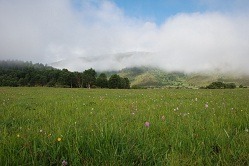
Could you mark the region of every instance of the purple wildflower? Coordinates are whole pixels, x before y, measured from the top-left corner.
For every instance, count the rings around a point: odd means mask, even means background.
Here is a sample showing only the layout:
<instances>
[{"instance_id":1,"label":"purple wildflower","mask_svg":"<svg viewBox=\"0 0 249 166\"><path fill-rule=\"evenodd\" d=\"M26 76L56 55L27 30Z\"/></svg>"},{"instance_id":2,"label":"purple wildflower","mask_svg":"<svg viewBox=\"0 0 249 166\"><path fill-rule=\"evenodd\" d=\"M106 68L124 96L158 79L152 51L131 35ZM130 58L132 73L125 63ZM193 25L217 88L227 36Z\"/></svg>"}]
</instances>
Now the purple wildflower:
<instances>
[{"instance_id":1,"label":"purple wildflower","mask_svg":"<svg viewBox=\"0 0 249 166\"><path fill-rule=\"evenodd\" d=\"M145 122L144 126L145 124L145 127L150 127L150 123L149 122Z\"/></svg>"}]
</instances>

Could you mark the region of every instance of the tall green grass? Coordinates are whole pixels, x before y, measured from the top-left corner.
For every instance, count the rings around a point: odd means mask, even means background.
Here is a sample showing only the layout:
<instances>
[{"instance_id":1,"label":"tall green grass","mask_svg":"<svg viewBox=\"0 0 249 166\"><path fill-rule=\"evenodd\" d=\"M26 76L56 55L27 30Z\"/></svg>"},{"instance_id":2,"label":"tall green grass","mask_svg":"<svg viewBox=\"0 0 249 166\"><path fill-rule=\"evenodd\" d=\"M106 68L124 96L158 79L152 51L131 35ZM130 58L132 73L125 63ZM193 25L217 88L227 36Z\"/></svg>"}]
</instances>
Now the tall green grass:
<instances>
[{"instance_id":1,"label":"tall green grass","mask_svg":"<svg viewBox=\"0 0 249 166\"><path fill-rule=\"evenodd\" d=\"M121 90L81 89L37 88L0 88L0 159L1 165L62 165L63 159L70 165L197 165L249 165L249 108L248 104L249 98L249 90L179 90L175 89L165 90ZM149 122L150 126L146 127L144 122Z\"/></svg>"}]
</instances>

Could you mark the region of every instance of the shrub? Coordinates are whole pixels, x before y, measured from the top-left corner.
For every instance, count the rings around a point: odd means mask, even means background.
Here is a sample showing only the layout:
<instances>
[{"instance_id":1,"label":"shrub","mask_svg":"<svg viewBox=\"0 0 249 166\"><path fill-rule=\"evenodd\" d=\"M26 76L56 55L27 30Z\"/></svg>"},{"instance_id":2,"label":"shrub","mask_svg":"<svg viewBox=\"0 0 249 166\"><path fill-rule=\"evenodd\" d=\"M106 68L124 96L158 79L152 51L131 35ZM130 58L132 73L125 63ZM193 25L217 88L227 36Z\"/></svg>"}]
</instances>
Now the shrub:
<instances>
[{"instance_id":1,"label":"shrub","mask_svg":"<svg viewBox=\"0 0 249 166\"><path fill-rule=\"evenodd\" d=\"M209 85L205 87L208 89L235 89L236 88L236 84L234 83L225 83L217 81L218 82L213 82Z\"/></svg>"}]
</instances>

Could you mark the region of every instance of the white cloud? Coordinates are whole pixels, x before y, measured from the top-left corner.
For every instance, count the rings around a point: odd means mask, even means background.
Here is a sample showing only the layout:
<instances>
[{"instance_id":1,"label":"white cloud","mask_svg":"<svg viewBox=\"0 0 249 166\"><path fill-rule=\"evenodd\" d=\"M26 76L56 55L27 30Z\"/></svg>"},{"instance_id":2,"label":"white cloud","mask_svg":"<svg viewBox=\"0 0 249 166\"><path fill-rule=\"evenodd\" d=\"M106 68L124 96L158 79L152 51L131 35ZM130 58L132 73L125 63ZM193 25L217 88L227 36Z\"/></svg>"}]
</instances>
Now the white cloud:
<instances>
[{"instance_id":1,"label":"white cloud","mask_svg":"<svg viewBox=\"0 0 249 166\"><path fill-rule=\"evenodd\" d=\"M159 26L154 23L136 19L125 16L122 10L109 1L78 1L82 5L75 7L70 0L44 0L40 1L28 0L0 0L0 59L10 59L31 60L34 62L50 63L62 60L66 60L58 67L66 67L72 70L83 70L92 67L99 70L116 69L127 67L145 65L160 67L169 70L181 70L189 72L207 70L218 68L225 70L241 70L249 73L249 68L247 62L249 58L249 18L246 12L231 14L227 14L216 12L194 13L180 13L166 20L163 24Z\"/></svg>"}]
</instances>

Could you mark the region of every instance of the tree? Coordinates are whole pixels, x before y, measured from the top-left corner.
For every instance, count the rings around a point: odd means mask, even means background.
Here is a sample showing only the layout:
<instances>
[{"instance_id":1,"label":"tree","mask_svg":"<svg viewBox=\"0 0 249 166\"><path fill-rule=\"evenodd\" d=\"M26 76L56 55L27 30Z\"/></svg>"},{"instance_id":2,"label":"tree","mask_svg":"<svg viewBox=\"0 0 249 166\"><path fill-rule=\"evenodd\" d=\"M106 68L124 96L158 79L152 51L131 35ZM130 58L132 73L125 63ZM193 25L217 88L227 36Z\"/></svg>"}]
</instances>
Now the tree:
<instances>
[{"instance_id":1,"label":"tree","mask_svg":"<svg viewBox=\"0 0 249 166\"><path fill-rule=\"evenodd\" d=\"M119 75L115 74L113 75L109 78L108 85L110 89L116 89L121 87L121 79Z\"/></svg>"},{"instance_id":2,"label":"tree","mask_svg":"<svg viewBox=\"0 0 249 166\"><path fill-rule=\"evenodd\" d=\"M83 74L83 82L85 86L85 87L89 88L93 86L94 84L95 86L96 80L96 76L97 74L95 70L91 68L89 69L84 71Z\"/></svg>"},{"instance_id":3,"label":"tree","mask_svg":"<svg viewBox=\"0 0 249 166\"><path fill-rule=\"evenodd\" d=\"M69 75L69 71L67 69L63 69L59 74L57 81L57 86L68 87L70 87L71 83L71 81Z\"/></svg>"},{"instance_id":4,"label":"tree","mask_svg":"<svg viewBox=\"0 0 249 166\"><path fill-rule=\"evenodd\" d=\"M213 82L205 88L210 89L232 89L236 88L236 87L235 83L225 83L218 81L217 82Z\"/></svg>"},{"instance_id":5,"label":"tree","mask_svg":"<svg viewBox=\"0 0 249 166\"><path fill-rule=\"evenodd\" d=\"M209 89L224 89L225 88L225 84L221 82L217 81L218 82L213 82L205 88Z\"/></svg>"},{"instance_id":6,"label":"tree","mask_svg":"<svg viewBox=\"0 0 249 166\"><path fill-rule=\"evenodd\" d=\"M83 74L78 72L74 72L76 84L76 87L81 88L83 87L83 77L82 79L83 75Z\"/></svg>"},{"instance_id":7,"label":"tree","mask_svg":"<svg viewBox=\"0 0 249 166\"><path fill-rule=\"evenodd\" d=\"M70 86L70 88L77 87L76 73L70 72L68 75L68 79Z\"/></svg>"},{"instance_id":8,"label":"tree","mask_svg":"<svg viewBox=\"0 0 249 166\"><path fill-rule=\"evenodd\" d=\"M235 89L236 88L236 84L234 83L227 83L226 85L225 83L225 88L228 89Z\"/></svg>"},{"instance_id":9,"label":"tree","mask_svg":"<svg viewBox=\"0 0 249 166\"><path fill-rule=\"evenodd\" d=\"M98 77L96 81L96 85L101 88L108 88L108 82L107 77L105 73L101 73Z\"/></svg>"},{"instance_id":10,"label":"tree","mask_svg":"<svg viewBox=\"0 0 249 166\"><path fill-rule=\"evenodd\" d=\"M124 78L120 77L120 83L118 88L121 89L125 89L126 86L126 82Z\"/></svg>"},{"instance_id":11,"label":"tree","mask_svg":"<svg viewBox=\"0 0 249 166\"><path fill-rule=\"evenodd\" d=\"M130 89L130 82L128 78L124 78L126 84L125 85L125 89Z\"/></svg>"},{"instance_id":12,"label":"tree","mask_svg":"<svg viewBox=\"0 0 249 166\"><path fill-rule=\"evenodd\" d=\"M128 78L123 78L116 74L113 74L110 78L108 82L108 85L110 89L118 89L116 88L121 89L130 89L130 82Z\"/></svg>"},{"instance_id":13,"label":"tree","mask_svg":"<svg viewBox=\"0 0 249 166\"><path fill-rule=\"evenodd\" d=\"M56 86L61 87L69 87L73 88L78 87L87 87L89 88L97 85L102 88L108 88L108 82L106 73L101 73L96 79L97 74L95 70L91 68L82 72L71 72L66 69L56 69L52 67L45 65L37 63L32 65L32 62L12 61L0 61L0 86L47 86L52 87ZM114 75L110 81L110 88L129 88L130 84L128 78L124 78L117 76L119 75Z\"/></svg>"},{"instance_id":14,"label":"tree","mask_svg":"<svg viewBox=\"0 0 249 166\"><path fill-rule=\"evenodd\" d=\"M18 86L23 86L27 85L27 81L26 83L24 78L20 78L18 82Z\"/></svg>"}]
</instances>

